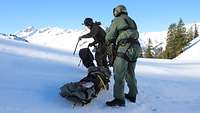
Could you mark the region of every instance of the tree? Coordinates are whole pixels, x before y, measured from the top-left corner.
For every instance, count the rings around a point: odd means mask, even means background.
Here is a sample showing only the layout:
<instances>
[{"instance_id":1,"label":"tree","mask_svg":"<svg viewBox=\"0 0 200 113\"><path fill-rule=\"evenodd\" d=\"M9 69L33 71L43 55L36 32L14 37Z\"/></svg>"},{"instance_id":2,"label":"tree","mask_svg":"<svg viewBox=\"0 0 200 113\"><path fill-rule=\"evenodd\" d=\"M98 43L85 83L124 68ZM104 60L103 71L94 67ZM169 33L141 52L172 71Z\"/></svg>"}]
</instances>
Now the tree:
<instances>
[{"instance_id":1,"label":"tree","mask_svg":"<svg viewBox=\"0 0 200 113\"><path fill-rule=\"evenodd\" d=\"M145 52L145 57L148 58L153 58L153 45L151 39L149 37L148 42L148 46Z\"/></svg>"},{"instance_id":2,"label":"tree","mask_svg":"<svg viewBox=\"0 0 200 113\"><path fill-rule=\"evenodd\" d=\"M192 27L187 31L187 43L188 43L192 40L194 39L194 33Z\"/></svg>"},{"instance_id":3,"label":"tree","mask_svg":"<svg viewBox=\"0 0 200 113\"><path fill-rule=\"evenodd\" d=\"M187 47L188 42L188 38L187 37L192 35L192 33L187 33L186 30L185 25L182 19L180 17L180 19L176 25L175 23L170 25L168 29L167 38L167 43L165 51L163 53L164 58L167 58L172 59L179 55L179 54L183 52L183 49L186 45Z\"/></svg>"},{"instance_id":4,"label":"tree","mask_svg":"<svg viewBox=\"0 0 200 113\"><path fill-rule=\"evenodd\" d=\"M164 58L168 58L171 59L175 57L176 56L176 52L175 47L176 49L175 44L176 46L175 41L175 36L176 38L175 34L176 36L175 32L176 34L176 29L177 25L174 23L175 24L171 24L168 29L167 38L167 43L166 48L163 54Z\"/></svg>"},{"instance_id":5,"label":"tree","mask_svg":"<svg viewBox=\"0 0 200 113\"><path fill-rule=\"evenodd\" d=\"M158 57L163 58L172 59L174 58L184 51L184 49L188 44L190 41L194 39L194 37L198 37L199 36L198 31L197 25L195 23L195 29L193 32L192 26L187 32L186 29L185 25L182 19L180 17L180 19L177 24L175 23L171 24L168 29L167 36L167 41L166 41L167 43L164 51L162 51Z\"/></svg>"},{"instance_id":6,"label":"tree","mask_svg":"<svg viewBox=\"0 0 200 113\"><path fill-rule=\"evenodd\" d=\"M198 29L197 25L195 24L194 34L194 38L198 37L199 36Z\"/></svg>"},{"instance_id":7,"label":"tree","mask_svg":"<svg viewBox=\"0 0 200 113\"><path fill-rule=\"evenodd\" d=\"M184 26L185 25L182 19L180 17L180 19L177 25L176 38L175 36L176 40L175 38L176 44L176 55L180 55L178 54L182 53L182 50L187 44L186 29Z\"/></svg>"}]
</instances>

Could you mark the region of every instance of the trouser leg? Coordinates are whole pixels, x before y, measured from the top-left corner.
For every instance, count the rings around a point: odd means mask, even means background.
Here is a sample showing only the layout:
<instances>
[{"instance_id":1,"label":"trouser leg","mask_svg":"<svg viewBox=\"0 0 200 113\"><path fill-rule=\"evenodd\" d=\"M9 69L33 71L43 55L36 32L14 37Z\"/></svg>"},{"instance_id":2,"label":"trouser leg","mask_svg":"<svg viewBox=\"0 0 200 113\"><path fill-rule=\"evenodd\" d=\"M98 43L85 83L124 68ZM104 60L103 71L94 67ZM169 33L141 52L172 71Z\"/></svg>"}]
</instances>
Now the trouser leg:
<instances>
[{"instance_id":1,"label":"trouser leg","mask_svg":"<svg viewBox=\"0 0 200 113\"><path fill-rule=\"evenodd\" d=\"M102 66L107 67L107 61L106 57L107 57L105 52L106 51L101 48L97 48L97 50L95 54L95 59L97 63L97 66Z\"/></svg>"},{"instance_id":2,"label":"trouser leg","mask_svg":"<svg viewBox=\"0 0 200 113\"><path fill-rule=\"evenodd\" d=\"M136 96L138 92L137 85L137 81L135 77L135 70L136 62L132 63L128 63L128 69L125 79L127 83L129 90L128 94L130 94L128 95L132 97L136 97Z\"/></svg>"},{"instance_id":3,"label":"trouser leg","mask_svg":"<svg viewBox=\"0 0 200 113\"><path fill-rule=\"evenodd\" d=\"M116 57L115 61L114 62L113 68L114 74L114 89L113 93L115 98L119 99L124 100L125 96L124 98L124 90L125 78L128 67L128 62L122 58L120 57Z\"/></svg>"}]
</instances>

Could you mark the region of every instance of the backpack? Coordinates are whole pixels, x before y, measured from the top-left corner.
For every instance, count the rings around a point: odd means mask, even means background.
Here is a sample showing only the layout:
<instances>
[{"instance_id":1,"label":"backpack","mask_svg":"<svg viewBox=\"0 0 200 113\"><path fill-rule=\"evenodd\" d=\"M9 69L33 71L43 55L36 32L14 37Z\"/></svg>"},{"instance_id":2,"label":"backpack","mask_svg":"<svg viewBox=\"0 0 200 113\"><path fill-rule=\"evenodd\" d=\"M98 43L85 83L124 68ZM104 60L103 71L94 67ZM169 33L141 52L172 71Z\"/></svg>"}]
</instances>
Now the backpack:
<instances>
[{"instance_id":1,"label":"backpack","mask_svg":"<svg viewBox=\"0 0 200 113\"><path fill-rule=\"evenodd\" d=\"M88 87L85 85L83 85L87 83L75 82L70 82L72 83L68 83L61 87L60 90L60 95L65 98L75 103L74 104L74 105L79 104L83 105L82 106L89 103L92 99L96 97L95 92L94 86L93 85L89 87Z\"/></svg>"},{"instance_id":2,"label":"backpack","mask_svg":"<svg viewBox=\"0 0 200 113\"><path fill-rule=\"evenodd\" d=\"M109 69L102 66L103 67L96 67L93 62L94 58L89 48L84 48L79 50L79 57L80 57L85 67L88 68L88 72L87 76L83 78L79 81L75 82L67 83L61 87L60 88L60 95L65 98L73 102L75 104L73 105L80 104L83 106L91 102L91 100L95 98L102 89L108 89L109 87L109 81L111 74L110 70Z\"/></svg>"},{"instance_id":3,"label":"backpack","mask_svg":"<svg viewBox=\"0 0 200 113\"><path fill-rule=\"evenodd\" d=\"M94 57L89 48L83 48L81 49L80 49L79 53L79 57L80 57L82 61L84 66L87 68L89 68L91 66L95 66L93 62L94 58Z\"/></svg>"},{"instance_id":4,"label":"backpack","mask_svg":"<svg viewBox=\"0 0 200 113\"><path fill-rule=\"evenodd\" d=\"M94 69L88 73L88 75L82 79L80 81L76 82L67 83L61 87L60 88L60 95L68 100L72 101L75 104L73 105L80 104L83 106L91 102L91 100L95 98L102 89L107 89L108 91L109 85L109 79L111 75L111 73L109 69L102 67L93 67Z\"/></svg>"}]
</instances>

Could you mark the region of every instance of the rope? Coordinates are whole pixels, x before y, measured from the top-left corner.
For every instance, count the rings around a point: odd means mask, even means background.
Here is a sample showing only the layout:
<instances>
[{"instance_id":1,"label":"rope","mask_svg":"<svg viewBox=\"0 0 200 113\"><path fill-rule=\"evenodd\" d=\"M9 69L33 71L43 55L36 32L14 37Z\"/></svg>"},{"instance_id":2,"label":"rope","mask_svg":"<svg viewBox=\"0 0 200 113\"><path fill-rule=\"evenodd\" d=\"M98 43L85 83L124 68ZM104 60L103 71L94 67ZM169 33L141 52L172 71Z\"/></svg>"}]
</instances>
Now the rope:
<instances>
[{"instance_id":1,"label":"rope","mask_svg":"<svg viewBox=\"0 0 200 113\"><path fill-rule=\"evenodd\" d=\"M101 75L97 75L97 76L100 80L100 82L103 86L103 90L104 89L106 88L106 84L105 86L104 82L100 76Z\"/></svg>"}]
</instances>

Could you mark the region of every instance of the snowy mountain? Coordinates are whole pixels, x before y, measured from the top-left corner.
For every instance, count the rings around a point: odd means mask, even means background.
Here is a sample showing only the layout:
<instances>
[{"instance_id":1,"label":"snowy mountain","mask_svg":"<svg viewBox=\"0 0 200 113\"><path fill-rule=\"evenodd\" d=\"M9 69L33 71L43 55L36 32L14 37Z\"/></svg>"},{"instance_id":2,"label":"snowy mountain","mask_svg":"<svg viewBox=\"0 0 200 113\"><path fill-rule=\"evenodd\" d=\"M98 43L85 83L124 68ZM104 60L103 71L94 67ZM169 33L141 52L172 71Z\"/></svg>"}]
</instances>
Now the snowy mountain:
<instances>
[{"instance_id":1,"label":"snowy mountain","mask_svg":"<svg viewBox=\"0 0 200 113\"><path fill-rule=\"evenodd\" d=\"M165 48L166 45L167 31L163 31L159 32L148 32L140 33L140 37L139 40L141 44L142 47L145 48L147 47L149 38L151 39L153 46L154 47L158 46L164 48Z\"/></svg>"},{"instance_id":2,"label":"snowy mountain","mask_svg":"<svg viewBox=\"0 0 200 113\"><path fill-rule=\"evenodd\" d=\"M28 40L29 42L45 46L55 48L71 51L74 49L72 48L69 49L69 44L76 44L78 37L88 32L88 30L67 30L62 28L54 27L50 27L39 29L34 28L33 26L30 26L25 29L16 33L17 36L22 37ZM151 38L152 41L154 46L161 45L159 46L164 47L166 42L165 43L166 37L166 31L161 31L163 32L152 32L140 33L140 37L139 41L140 41L143 48L146 48L148 42L148 38ZM83 42L81 43L85 43L87 42Z\"/></svg>"},{"instance_id":3,"label":"snowy mountain","mask_svg":"<svg viewBox=\"0 0 200 113\"><path fill-rule=\"evenodd\" d=\"M10 35L6 34L0 33L0 38L5 39L9 39L21 41L28 42L26 39L19 37L15 35L9 34Z\"/></svg>"},{"instance_id":4,"label":"snowy mountain","mask_svg":"<svg viewBox=\"0 0 200 113\"><path fill-rule=\"evenodd\" d=\"M32 26L30 26L25 29L15 34L18 36L26 39L26 38L30 37L35 34L38 30L34 27Z\"/></svg>"},{"instance_id":5,"label":"snowy mountain","mask_svg":"<svg viewBox=\"0 0 200 113\"><path fill-rule=\"evenodd\" d=\"M193 23L185 25L187 29L191 28L191 26L194 31L195 28L195 24L198 29L198 32L200 32L200 23L198 22L194 22L196 23Z\"/></svg>"},{"instance_id":6,"label":"snowy mountain","mask_svg":"<svg viewBox=\"0 0 200 113\"><path fill-rule=\"evenodd\" d=\"M106 106L105 102L112 99L113 85L113 76L111 77L110 88L107 92L106 90L101 91L97 98L91 101L91 103L83 107L79 106L75 106L70 102L59 96L59 88L66 83L78 81L87 74L87 70L82 65L78 68L79 59L77 55L73 57L72 52L68 52L54 49L46 48L45 47L19 41L4 39L0 39L0 87L1 91L0 96L0 113L73 113L86 113L90 112L101 113L170 113L199 113L200 109L199 107L200 103L200 91L198 89L200 85L200 75L199 77L200 60L191 61L179 60L173 60L139 59L137 63L136 71L136 75L139 93L137 97L137 101L135 104L126 100L126 107L117 107L111 108ZM128 91L127 86L124 91Z\"/></svg>"},{"instance_id":7,"label":"snowy mountain","mask_svg":"<svg viewBox=\"0 0 200 113\"><path fill-rule=\"evenodd\" d=\"M21 31L16 33L17 36L22 37L29 41L31 43L41 45L47 47L54 48L62 50L70 51L74 51L75 46L78 40L78 37L84 34L90 32L86 29L84 30L80 30L64 29L56 27L48 27L40 29L37 29L32 26L29 26L29 27ZM78 47L79 49L79 46L84 47L86 47L89 42L93 41L93 39L85 39L87 40L83 40L80 42ZM71 46L72 44L73 46L73 47Z\"/></svg>"},{"instance_id":8,"label":"snowy mountain","mask_svg":"<svg viewBox=\"0 0 200 113\"><path fill-rule=\"evenodd\" d=\"M44 46L52 48L55 48L63 50L72 51L74 50L74 47L71 48L70 45L76 45L79 36L89 32L89 30L88 29L82 30L69 29L65 29L57 27L51 27L41 28L39 29L32 26L30 26L26 28L25 29L15 33L14 35L18 37L22 37L20 38L28 41L28 42ZM142 47L145 48L147 47L149 37L152 41L153 45L153 47L157 48L161 48L165 49L166 44L167 32L168 31L163 31L159 32L148 32L140 33L140 37L139 40L141 44ZM92 39L85 39L81 41L79 46L77 47L86 47L88 43L92 41ZM192 26L194 30L194 25L196 24L198 28L198 29L200 33L200 23L192 23L185 26L189 29ZM11 37L6 37L9 38Z\"/></svg>"}]
</instances>

